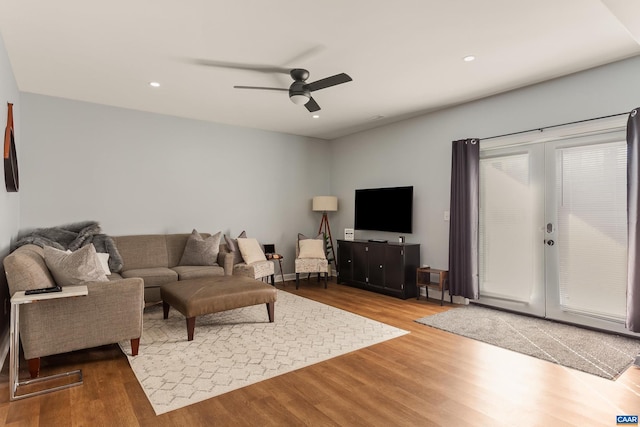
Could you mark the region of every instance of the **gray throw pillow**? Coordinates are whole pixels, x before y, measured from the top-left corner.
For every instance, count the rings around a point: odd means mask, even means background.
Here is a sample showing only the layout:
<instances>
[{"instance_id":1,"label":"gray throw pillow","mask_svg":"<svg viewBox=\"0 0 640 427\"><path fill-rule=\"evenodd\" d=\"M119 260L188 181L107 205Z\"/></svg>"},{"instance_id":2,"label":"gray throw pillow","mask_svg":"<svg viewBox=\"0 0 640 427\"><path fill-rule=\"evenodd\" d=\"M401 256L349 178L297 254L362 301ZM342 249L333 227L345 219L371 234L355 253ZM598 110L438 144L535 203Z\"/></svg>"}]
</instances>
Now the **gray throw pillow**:
<instances>
[{"instance_id":1,"label":"gray throw pillow","mask_svg":"<svg viewBox=\"0 0 640 427\"><path fill-rule=\"evenodd\" d=\"M88 282L105 282L109 281L105 274L98 258L93 244L89 244L75 251L70 253L48 246L43 248L45 262L51 273L57 285L61 286L78 285Z\"/></svg>"},{"instance_id":2,"label":"gray throw pillow","mask_svg":"<svg viewBox=\"0 0 640 427\"><path fill-rule=\"evenodd\" d=\"M221 238L221 231L205 239L194 229L188 239L181 259L178 265L185 266L208 266L217 265L217 260Z\"/></svg>"},{"instance_id":3,"label":"gray throw pillow","mask_svg":"<svg viewBox=\"0 0 640 427\"><path fill-rule=\"evenodd\" d=\"M238 246L237 239L240 238L246 238L246 231L242 231L236 239L233 239L226 235L224 236L225 242L229 251L234 254L234 259L233 264L235 265L243 262L243 258Z\"/></svg>"}]
</instances>

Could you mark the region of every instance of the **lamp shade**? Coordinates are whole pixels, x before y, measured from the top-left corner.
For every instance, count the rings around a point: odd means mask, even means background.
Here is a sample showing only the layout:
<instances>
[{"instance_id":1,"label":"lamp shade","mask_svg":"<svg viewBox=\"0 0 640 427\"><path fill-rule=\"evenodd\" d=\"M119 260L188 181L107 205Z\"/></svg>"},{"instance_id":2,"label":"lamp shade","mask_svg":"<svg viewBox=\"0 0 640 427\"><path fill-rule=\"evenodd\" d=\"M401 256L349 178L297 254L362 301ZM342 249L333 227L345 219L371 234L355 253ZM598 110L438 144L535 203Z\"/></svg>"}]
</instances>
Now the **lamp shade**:
<instances>
[{"instance_id":1,"label":"lamp shade","mask_svg":"<svg viewBox=\"0 0 640 427\"><path fill-rule=\"evenodd\" d=\"M314 211L324 211L322 212L331 211L338 211L338 201L337 197L333 196L317 196L313 198L312 209Z\"/></svg>"}]
</instances>

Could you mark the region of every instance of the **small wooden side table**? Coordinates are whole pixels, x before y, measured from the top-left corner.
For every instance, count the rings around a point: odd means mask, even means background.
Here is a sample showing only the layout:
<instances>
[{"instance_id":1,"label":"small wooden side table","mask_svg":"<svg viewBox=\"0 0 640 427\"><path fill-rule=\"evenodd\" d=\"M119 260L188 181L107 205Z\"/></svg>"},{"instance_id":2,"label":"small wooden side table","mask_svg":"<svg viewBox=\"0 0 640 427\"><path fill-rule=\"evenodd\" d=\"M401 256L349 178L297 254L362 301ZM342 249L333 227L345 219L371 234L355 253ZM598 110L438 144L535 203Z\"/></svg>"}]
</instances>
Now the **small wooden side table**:
<instances>
[{"instance_id":1,"label":"small wooden side table","mask_svg":"<svg viewBox=\"0 0 640 427\"><path fill-rule=\"evenodd\" d=\"M282 260L285 258L280 254L268 254L266 259L272 260L276 260L278 261L283 285L284 287L285 282L284 278L282 264ZM273 285L275 286L275 282Z\"/></svg>"},{"instance_id":2,"label":"small wooden side table","mask_svg":"<svg viewBox=\"0 0 640 427\"><path fill-rule=\"evenodd\" d=\"M418 300L420 296L420 288L424 287L425 289L426 298L428 301L428 287L437 288L441 293L441 306L443 305L444 295L444 291L449 289L448 270L444 270L427 267L417 268L416 276L417 298ZM437 274L439 278L437 282L431 282L431 274ZM450 295L450 301L452 304L452 295Z\"/></svg>"}]
</instances>

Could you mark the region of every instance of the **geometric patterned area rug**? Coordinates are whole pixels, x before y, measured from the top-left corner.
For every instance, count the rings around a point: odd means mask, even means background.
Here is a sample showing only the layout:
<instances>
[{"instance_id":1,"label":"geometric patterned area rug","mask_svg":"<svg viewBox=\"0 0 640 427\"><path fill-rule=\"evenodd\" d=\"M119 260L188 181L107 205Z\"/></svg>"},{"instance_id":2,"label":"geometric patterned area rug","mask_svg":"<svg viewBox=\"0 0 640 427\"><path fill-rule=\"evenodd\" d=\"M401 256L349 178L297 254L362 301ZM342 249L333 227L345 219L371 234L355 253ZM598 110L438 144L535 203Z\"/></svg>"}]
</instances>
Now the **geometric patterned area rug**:
<instances>
[{"instance_id":1,"label":"geometric patterned area rug","mask_svg":"<svg viewBox=\"0 0 640 427\"><path fill-rule=\"evenodd\" d=\"M274 323L269 323L265 304L241 308L197 317L193 341L188 342L185 318L174 309L170 310L169 319L164 321L161 304L145 308L143 319L143 333L138 356L132 357L129 340L119 343L147 397L158 415L279 375L403 335L409 332L346 311L278 290Z\"/></svg>"},{"instance_id":2,"label":"geometric patterned area rug","mask_svg":"<svg viewBox=\"0 0 640 427\"><path fill-rule=\"evenodd\" d=\"M587 329L539 318L522 315L474 305L468 305L415 320L416 322L494 345L609 379L614 380L632 364L636 356L640 355L640 340Z\"/></svg>"}]
</instances>

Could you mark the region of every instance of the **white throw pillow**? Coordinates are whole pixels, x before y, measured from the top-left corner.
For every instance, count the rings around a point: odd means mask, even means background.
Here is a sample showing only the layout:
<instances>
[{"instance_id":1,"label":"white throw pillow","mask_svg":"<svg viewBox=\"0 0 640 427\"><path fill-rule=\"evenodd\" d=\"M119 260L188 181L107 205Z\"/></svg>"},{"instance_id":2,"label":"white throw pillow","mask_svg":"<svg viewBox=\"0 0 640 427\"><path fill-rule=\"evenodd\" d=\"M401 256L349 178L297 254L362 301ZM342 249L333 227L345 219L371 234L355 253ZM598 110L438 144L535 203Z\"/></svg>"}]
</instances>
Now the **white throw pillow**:
<instances>
[{"instance_id":1,"label":"white throw pillow","mask_svg":"<svg viewBox=\"0 0 640 427\"><path fill-rule=\"evenodd\" d=\"M86 282L109 281L105 274L98 258L93 243L79 249L74 252L70 253L47 246L43 247L45 262L52 274L56 283L61 286L75 285L79 285Z\"/></svg>"},{"instance_id":2,"label":"white throw pillow","mask_svg":"<svg viewBox=\"0 0 640 427\"><path fill-rule=\"evenodd\" d=\"M104 253L98 252L96 255L105 274L107 275L111 275L111 272L108 265L109 255L108 253Z\"/></svg>"},{"instance_id":3,"label":"white throw pillow","mask_svg":"<svg viewBox=\"0 0 640 427\"><path fill-rule=\"evenodd\" d=\"M250 264L261 261L265 261L266 257L260 246L259 242L254 238L238 238L237 240L239 249L243 259L246 264Z\"/></svg>"},{"instance_id":4,"label":"white throw pillow","mask_svg":"<svg viewBox=\"0 0 640 427\"><path fill-rule=\"evenodd\" d=\"M298 258L316 258L325 259L326 257L324 250L324 244L323 240L317 239L305 239L299 241L300 250Z\"/></svg>"}]
</instances>

